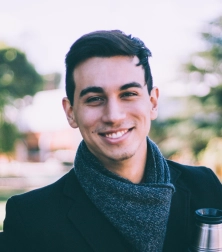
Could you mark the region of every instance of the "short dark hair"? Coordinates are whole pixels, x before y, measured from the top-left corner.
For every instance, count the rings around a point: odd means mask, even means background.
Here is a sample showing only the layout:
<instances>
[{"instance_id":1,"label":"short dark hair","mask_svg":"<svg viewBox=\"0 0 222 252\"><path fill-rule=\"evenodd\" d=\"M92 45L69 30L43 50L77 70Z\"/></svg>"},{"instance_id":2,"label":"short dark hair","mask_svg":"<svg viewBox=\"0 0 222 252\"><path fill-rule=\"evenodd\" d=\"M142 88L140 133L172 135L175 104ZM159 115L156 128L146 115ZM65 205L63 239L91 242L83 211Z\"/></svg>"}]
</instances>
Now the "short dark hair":
<instances>
[{"instance_id":1,"label":"short dark hair","mask_svg":"<svg viewBox=\"0 0 222 252\"><path fill-rule=\"evenodd\" d=\"M84 35L77 40L71 47L69 51L66 56L65 62L66 66L66 94L72 106L74 101L74 97L75 85L73 77L73 72L76 66L82 62L90 58L95 57L100 57L125 56L136 56L139 58L139 62L136 66L142 65L144 69L145 73L145 82L147 85L149 95L153 87L153 84L151 72L149 64L148 59L151 55L150 51L140 39L125 34L119 30L112 30L108 31L103 30L97 31Z\"/></svg>"}]
</instances>

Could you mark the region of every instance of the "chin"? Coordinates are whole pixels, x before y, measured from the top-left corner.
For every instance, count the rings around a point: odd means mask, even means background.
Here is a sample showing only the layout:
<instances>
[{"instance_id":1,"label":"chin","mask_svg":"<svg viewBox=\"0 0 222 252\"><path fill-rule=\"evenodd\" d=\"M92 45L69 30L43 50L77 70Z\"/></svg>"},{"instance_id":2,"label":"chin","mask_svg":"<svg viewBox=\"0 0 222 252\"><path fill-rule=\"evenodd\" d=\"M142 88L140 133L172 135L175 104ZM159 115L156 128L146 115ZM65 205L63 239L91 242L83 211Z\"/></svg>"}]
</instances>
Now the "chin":
<instances>
[{"instance_id":1,"label":"chin","mask_svg":"<svg viewBox=\"0 0 222 252\"><path fill-rule=\"evenodd\" d=\"M110 158L110 160L117 162L119 162L129 159L134 156L134 152L133 154L129 153L124 153L121 155L116 155L118 156L112 155Z\"/></svg>"}]
</instances>

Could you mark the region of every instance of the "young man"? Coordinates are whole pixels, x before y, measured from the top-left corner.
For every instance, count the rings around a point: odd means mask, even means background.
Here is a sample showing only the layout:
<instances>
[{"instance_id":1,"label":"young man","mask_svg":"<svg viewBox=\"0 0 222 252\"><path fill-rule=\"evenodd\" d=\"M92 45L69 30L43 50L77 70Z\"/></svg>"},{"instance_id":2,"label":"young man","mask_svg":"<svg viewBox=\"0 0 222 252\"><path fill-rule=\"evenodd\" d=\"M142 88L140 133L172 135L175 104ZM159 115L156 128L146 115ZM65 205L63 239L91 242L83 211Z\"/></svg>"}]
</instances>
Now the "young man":
<instances>
[{"instance_id":1,"label":"young man","mask_svg":"<svg viewBox=\"0 0 222 252\"><path fill-rule=\"evenodd\" d=\"M203 167L192 167L179 164L165 159L160 152L158 148L147 136L149 132L151 123L157 116L158 97L159 93L158 88L153 87L152 79L148 59L151 54L142 41L126 35L120 31L98 31L83 36L73 44L66 57L66 86L67 98L63 98L63 106L69 123L71 127L80 129L83 138L76 155L73 169L58 181L51 185L19 196L15 196L8 200L4 225L4 231L0 237L0 249L2 244L8 251L107 251L149 251L153 252L166 251L187 251L192 237L195 224L194 211L200 208L222 208L222 187L218 179L211 170Z\"/></svg>"}]
</instances>

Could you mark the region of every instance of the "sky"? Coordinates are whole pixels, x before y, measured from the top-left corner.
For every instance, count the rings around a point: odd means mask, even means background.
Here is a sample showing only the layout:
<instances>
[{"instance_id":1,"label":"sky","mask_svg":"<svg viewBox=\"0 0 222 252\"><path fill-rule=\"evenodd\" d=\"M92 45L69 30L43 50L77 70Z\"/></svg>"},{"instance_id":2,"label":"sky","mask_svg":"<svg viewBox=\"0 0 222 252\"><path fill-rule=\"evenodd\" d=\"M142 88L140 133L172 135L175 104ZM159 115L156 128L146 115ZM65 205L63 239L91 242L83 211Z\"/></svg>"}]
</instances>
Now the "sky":
<instances>
[{"instance_id":1,"label":"sky","mask_svg":"<svg viewBox=\"0 0 222 252\"><path fill-rule=\"evenodd\" d=\"M127 34L131 34L142 39L151 51L153 56L150 62L154 80L154 84L160 87L166 94L173 93L184 92L178 81L178 74L181 70L181 64L189 58L190 54L204 47L199 35L205 24L222 14L222 0L102 0L64 0L60 1L50 0L0 0L0 41L3 41L7 44L18 48L26 53L29 61L33 63L39 73L44 74L56 71L61 73L63 77L65 71L64 62L64 58L72 43L82 35L95 30L108 29L119 29L123 31ZM61 87L64 87L64 77L61 83Z\"/></svg>"}]
</instances>

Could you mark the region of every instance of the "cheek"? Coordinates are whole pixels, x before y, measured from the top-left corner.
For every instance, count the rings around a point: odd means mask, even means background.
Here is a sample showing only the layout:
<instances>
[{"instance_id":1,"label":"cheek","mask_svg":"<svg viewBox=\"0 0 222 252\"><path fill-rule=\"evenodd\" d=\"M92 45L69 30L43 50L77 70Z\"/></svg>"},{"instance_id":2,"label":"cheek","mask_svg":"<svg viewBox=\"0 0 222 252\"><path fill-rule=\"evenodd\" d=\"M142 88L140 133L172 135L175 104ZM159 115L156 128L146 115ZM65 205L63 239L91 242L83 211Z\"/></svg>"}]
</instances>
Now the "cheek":
<instances>
[{"instance_id":1,"label":"cheek","mask_svg":"<svg viewBox=\"0 0 222 252\"><path fill-rule=\"evenodd\" d=\"M81 111L79 111L78 116L77 122L80 128L83 128L85 130L90 130L90 128L93 128L98 121L98 113L95 112L97 111L91 110L81 109Z\"/></svg>"},{"instance_id":2,"label":"cheek","mask_svg":"<svg viewBox=\"0 0 222 252\"><path fill-rule=\"evenodd\" d=\"M141 120L148 121L152 118L150 118L152 109L150 108L150 104L146 102L142 102L144 103L137 104L137 106L133 109L134 115L140 119ZM132 109L131 107L131 111L132 113Z\"/></svg>"}]
</instances>

